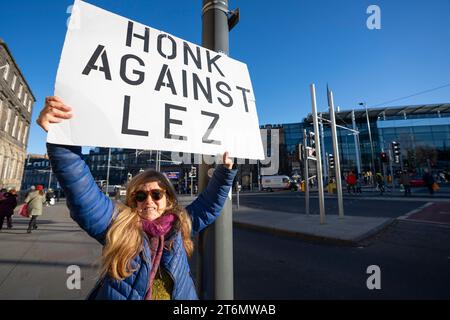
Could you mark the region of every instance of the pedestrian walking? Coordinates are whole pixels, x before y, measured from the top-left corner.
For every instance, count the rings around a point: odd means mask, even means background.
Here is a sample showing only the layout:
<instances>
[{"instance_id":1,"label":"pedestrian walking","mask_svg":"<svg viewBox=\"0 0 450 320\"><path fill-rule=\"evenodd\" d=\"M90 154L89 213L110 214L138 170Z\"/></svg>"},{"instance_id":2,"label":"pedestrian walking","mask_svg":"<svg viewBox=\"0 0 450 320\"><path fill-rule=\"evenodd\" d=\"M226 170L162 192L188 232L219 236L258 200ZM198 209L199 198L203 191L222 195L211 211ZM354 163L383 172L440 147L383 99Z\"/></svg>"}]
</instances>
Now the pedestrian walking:
<instances>
[{"instance_id":1,"label":"pedestrian walking","mask_svg":"<svg viewBox=\"0 0 450 320\"><path fill-rule=\"evenodd\" d=\"M0 201L5 199L5 196L7 192L7 189L6 188L2 188L0 191Z\"/></svg>"},{"instance_id":2,"label":"pedestrian walking","mask_svg":"<svg viewBox=\"0 0 450 320\"><path fill-rule=\"evenodd\" d=\"M409 195L411 195L411 177L408 171L406 170L404 170L401 175L400 178L400 184L402 184L404 188L404 195L405 197Z\"/></svg>"},{"instance_id":3,"label":"pedestrian walking","mask_svg":"<svg viewBox=\"0 0 450 320\"><path fill-rule=\"evenodd\" d=\"M434 178L433 177L429 172L428 169L425 169L424 172L424 176L423 174L422 178L427 188L431 196L432 195L434 194L434 190L433 185L435 182Z\"/></svg>"},{"instance_id":4,"label":"pedestrian walking","mask_svg":"<svg viewBox=\"0 0 450 320\"><path fill-rule=\"evenodd\" d=\"M353 193L356 193L355 186L356 188L357 180L355 174L354 175L353 171L350 171L347 176L346 178L347 188L348 189L348 193L352 193L350 192L353 191Z\"/></svg>"},{"instance_id":5,"label":"pedestrian walking","mask_svg":"<svg viewBox=\"0 0 450 320\"><path fill-rule=\"evenodd\" d=\"M166 176L154 170L147 170L133 177L128 183L125 203L116 205L97 188L88 166L81 157L81 147L58 145L47 143L47 150L53 170L66 196L71 216L87 233L103 245L100 279L89 296L90 299L152 300L167 299L198 299L187 258L193 251L193 242L191 237L215 221L222 209L237 171L232 169L233 163L226 151L223 156L223 165L217 166L206 189L189 205L184 210L179 203L173 186ZM56 97L49 97L36 122L47 132L50 123L60 122L71 117L70 107L65 106L63 101Z\"/></svg>"},{"instance_id":6,"label":"pedestrian walking","mask_svg":"<svg viewBox=\"0 0 450 320\"><path fill-rule=\"evenodd\" d=\"M4 222L4 221L6 217L7 224L7 228L10 229L13 227L12 222L12 217L14 213L14 210L17 205L17 194L15 189L11 189L9 192L5 192L3 195L3 200L0 200L0 230L2 229Z\"/></svg>"},{"instance_id":7,"label":"pedestrian walking","mask_svg":"<svg viewBox=\"0 0 450 320\"><path fill-rule=\"evenodd\" d=\"M31 219L30 219L27 231L27 233L31 233L33 229L34 230L38 228L37 223L37 218L42 215L43 211L43 204L46 202L44 189L42 185L37 185L35 190L30 192L26 198L25 198L24 202L28 204L28 211L30 214Z\"/></svg>"},{"instance_id":8,"label":"pedestrian walking","mask_svg":"<svg viewBox=\"0 0 450 320\"><path fill-rule=\"evenodd\" d=\"M362 194L362 185L361 180L363 179L361 175L357 174L356 179L356 193Z\"/></svg>"},{"instance_id":9,"label":"pedestrian walking","mask_svg":"<svg viewBox=\"0 0 450 320\"><path fill-rule=\"evenodd\" d=\"M378 190L379 188L380 195L383 195L384 191L385 193L384 179L381 173L377 172L376 175L376 179Z\"/></svg>"}]
</instances>

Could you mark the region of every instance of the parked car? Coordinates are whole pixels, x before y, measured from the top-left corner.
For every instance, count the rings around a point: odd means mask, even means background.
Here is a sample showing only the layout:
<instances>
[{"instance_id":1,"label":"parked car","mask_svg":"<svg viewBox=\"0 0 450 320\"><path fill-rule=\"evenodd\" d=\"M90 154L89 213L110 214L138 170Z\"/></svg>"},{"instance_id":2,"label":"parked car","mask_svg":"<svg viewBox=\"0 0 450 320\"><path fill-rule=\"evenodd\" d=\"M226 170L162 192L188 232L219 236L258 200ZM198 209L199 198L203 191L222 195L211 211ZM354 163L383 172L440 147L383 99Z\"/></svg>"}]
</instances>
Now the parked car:
<instances>
[{"instance_id":1,"label":"parked car","mask_svg":"<svg viewBox=\"0 0 450 320\"><path fill-rule=\"evenodd\" d=\"M421 178L423 177L412 177L411 180L411 187L420 187L425 186L425 183L423 179Z\"/></svg>"}]
</instances>

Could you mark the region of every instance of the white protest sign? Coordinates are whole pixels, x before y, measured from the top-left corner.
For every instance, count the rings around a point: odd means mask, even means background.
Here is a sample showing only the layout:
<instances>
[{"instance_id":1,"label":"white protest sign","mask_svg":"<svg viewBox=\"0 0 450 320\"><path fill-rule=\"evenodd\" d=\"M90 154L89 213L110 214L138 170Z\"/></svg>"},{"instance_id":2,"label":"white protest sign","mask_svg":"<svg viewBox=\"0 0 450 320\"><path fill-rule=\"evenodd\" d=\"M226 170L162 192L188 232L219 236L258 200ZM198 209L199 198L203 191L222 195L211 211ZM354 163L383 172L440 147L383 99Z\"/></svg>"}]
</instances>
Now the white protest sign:
<instances>
[{"instance_id":1,"label":"white protest sign","mask_svg":"<svg viewBox=\"0 0 450 320\"><path fill-rule=\"evenodd\" d=\"M74 116L71 120L50 126L47 141L60 144L174 151L212 155L222 154L226 150L233 157L263 160L264 156L253 90L247 66L226 56L188 42L166 33L127 19L84 2L76 0L72 12L76 14L76 28L68 28L55 83L55 95L61 97L73 110Z\"/></svg>"}]
</instances>

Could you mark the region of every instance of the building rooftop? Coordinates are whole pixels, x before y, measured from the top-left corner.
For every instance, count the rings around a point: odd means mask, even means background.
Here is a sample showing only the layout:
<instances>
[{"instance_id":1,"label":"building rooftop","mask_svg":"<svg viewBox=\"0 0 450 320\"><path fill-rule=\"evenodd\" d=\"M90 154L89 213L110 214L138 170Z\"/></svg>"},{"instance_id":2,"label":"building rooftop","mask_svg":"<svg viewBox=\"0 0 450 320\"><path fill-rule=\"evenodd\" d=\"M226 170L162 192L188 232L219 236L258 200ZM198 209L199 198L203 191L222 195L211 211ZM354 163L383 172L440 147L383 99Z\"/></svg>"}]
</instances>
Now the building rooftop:
<instances>
[{"instance_id":1,"label":"building rooftop","mask_svg":"<svg viewBox=\"0 0 450 320\"><path fill-rule=\"evenodd\" d=\"M450 103L440 103L436 104L410 105L390 107L371 108L367 108L369 118L387 117L398 116L404 116L408 117L408 115L427 114L450 113ZM355 119L366 118L366 109L362 106L361 106L358 108L336 112L336 118L343 120L352 120L352 110L355 114ZM313 114L309 113L306 118L307 122L312 121L312 115ZM329 118L328 113L323 113L323 118Z\"/></svg>"},{"instance_id":2,"label":"building rooftop","mask_svg":"<svg viewBox=\"0 0 450 320\"><path fill-rule=\"evenodd\" d=\"M22 73L22 72L14 58L6 43L6 41L5 43L1 37L0 39L0 45L2 45L5 49L9 55L19 73L27 87L30 93L34 100L35 102L36 100L36 99L26 79Z\"/></svg>"}]
</instances>

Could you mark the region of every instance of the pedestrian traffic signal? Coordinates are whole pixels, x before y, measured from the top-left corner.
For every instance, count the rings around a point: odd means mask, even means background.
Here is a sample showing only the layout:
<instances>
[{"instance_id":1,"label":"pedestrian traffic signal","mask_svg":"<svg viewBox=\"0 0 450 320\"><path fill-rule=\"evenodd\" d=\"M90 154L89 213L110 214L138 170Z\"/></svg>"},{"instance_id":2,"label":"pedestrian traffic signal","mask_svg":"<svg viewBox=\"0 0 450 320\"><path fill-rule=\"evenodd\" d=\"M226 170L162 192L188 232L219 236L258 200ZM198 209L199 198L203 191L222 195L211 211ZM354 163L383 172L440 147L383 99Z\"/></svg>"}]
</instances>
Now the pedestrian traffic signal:
<instances>
[{"instance_id":1,"label":"pedestrian traffic signal","mask_svg":"<svg viewBox=\"0 0 450 320\"><path fill-rule=\"evenodd\" d=\"M309 145L311 149L310 154L314 157L316 156L316 152L315 147L316 149L315 138L315 133L310 131L309 134Z\"/></svg>"},{"instance_id":2,"label":"pedestrian traffic signal","mask_svg":"<svg viewBox=\"0 0 450 320\"><path fill-rule=\"evenodd\" d=\"M394 141L392 141L392 147L394 159L395 164L396 163L400 163L400 146L398 142Z\"/></svg>"},{"instance_id":3,"label":"pedestrian traffic signal","mask_svg":"<svg viewBox=\"0 0 450 320\"><path fill-rule=\"evenodd\" d=\"M332 169L334 168L335 164L334 160L334 156L333 154L329 154L329 168Z\"/></svg>"},{"instance_id":4,"label":"pedestrian traffic signal","mask_svg":"<svg viewBox=\"0 0 450 320\"><path fill-rule=\"evenodd\" d=\"M380 155L381 162L388 162L388 157L386 153L385 152L381 152Z\"/></svg>"},{"instance_id":5,"label":"pedestrian traffic signal","mask_svg":"<svg viewBox=\"0 0 450 320\"><path fill-rule=\"evenodd\" d=\"M191 170L189 173L189 177L193 177L192 178L196 177L196 168L197 167L193 166L192 165Z\"/></svg>"}]
</instances>

